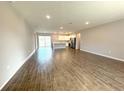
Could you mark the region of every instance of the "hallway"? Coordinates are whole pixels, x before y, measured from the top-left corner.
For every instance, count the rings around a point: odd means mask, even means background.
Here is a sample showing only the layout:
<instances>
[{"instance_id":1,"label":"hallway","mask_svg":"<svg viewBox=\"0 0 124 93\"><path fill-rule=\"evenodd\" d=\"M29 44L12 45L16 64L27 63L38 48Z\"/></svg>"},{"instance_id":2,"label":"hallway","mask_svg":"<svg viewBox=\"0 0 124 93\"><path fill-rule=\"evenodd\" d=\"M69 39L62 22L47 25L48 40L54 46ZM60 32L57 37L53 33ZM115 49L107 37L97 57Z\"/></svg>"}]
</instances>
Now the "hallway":
<instances>
[{"instance_id":1,"label":"hallway","mask_svg":"<svg viewBox=\"0 0 124 93\"><path fill-rule=\"evenodd\" d=\"M124 63L110 59L102 57L85 52L82 51L69 48L56 50L51 50L50 48L46 49L45 48L43 49L39 49L20 69L8 83L3 89L4 90L22 90L20 91L27 90L48 90L46 91L53 90L124 90L124 71L123 66L124 68Z\"/></svg>"}]
</instances>

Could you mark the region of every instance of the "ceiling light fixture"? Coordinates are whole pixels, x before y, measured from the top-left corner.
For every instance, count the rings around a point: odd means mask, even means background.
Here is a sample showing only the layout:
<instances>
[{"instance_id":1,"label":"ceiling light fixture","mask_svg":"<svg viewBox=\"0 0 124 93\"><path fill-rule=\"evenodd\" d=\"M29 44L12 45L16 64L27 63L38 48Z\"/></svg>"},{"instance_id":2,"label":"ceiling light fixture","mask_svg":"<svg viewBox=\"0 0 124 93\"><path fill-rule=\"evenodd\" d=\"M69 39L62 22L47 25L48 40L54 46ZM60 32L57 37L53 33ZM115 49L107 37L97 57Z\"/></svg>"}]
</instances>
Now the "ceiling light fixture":
<instances>
[{"instance_id":1,"label":"ceiling light fixture","mask_svg":"<svg viewBox=\"0 0 124 93\"><path fill-rule=\"evenodd\" d=\"M51 18L50 15L46 15L46 18L49 19Z\"/></svg>"},{"instance_id":2,"label":"ceiling light fixture","mask_svg":"<svg viewBox=\"0 0 124 93\"><path fill-rule=\"evenodd\" d=\"M63 29L63 27L60 27L60 29Z\"/></svg>"},{"instance_id":3,"label":"ceiling light fixture","mask_svg":"<svg viewBox=\"0 0 124 93\"><path fill-rule=\"evenodd\" d=\"M88 21L84 23L87 25L90 23Z\"/></svg>"}]
</instances>

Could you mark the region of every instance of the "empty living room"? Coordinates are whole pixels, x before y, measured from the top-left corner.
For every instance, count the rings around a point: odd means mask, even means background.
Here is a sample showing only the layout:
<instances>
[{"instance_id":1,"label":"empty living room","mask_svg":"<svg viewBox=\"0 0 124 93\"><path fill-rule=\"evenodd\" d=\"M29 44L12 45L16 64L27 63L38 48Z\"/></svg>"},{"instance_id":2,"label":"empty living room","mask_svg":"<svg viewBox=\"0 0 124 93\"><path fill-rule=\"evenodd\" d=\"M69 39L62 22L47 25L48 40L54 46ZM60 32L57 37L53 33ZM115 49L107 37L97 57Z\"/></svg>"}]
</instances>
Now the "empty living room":
<instances>
[{"instance_id":1,"label":"empty living room","mask_svg":"<svg viewBox=\"0 0 124 93\"><path fill-rule=\"evenodd\" d=\"M0 93L10 91L74 91L91 91L89 92L98 91L124 91L124 0L118 1L117 0L111 1L63 1L59 1L0 1Z\"/></svg>"}]
</instances>

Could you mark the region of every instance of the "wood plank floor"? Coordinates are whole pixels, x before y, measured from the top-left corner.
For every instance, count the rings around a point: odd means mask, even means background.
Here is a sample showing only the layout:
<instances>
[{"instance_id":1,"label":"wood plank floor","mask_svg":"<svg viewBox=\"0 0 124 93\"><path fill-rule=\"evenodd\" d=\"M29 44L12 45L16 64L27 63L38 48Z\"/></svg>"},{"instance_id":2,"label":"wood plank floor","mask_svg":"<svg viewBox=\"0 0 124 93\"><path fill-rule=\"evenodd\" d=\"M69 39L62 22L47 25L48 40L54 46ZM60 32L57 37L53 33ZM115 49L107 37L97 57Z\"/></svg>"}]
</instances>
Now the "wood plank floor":
<instances>
[{"instance_id":1,"label":"wood plank floor","mask_svg":"<svg viewBox=\"0 0 124 93\"><path fill-rule=\"evenodd\" d=\"M33 90L37 91L40 90L48 90L46 91L53 90L67 90L65 91L72 90L98 90L124 90L124 62L122 62L106 58L88 53L81 51L68 48L66 49L62 49L53 51L50 49L40 49L25 63L15 75L8 83L3 89L4 90L16 90L20 91Z\"/></svg>"}]
</instances>

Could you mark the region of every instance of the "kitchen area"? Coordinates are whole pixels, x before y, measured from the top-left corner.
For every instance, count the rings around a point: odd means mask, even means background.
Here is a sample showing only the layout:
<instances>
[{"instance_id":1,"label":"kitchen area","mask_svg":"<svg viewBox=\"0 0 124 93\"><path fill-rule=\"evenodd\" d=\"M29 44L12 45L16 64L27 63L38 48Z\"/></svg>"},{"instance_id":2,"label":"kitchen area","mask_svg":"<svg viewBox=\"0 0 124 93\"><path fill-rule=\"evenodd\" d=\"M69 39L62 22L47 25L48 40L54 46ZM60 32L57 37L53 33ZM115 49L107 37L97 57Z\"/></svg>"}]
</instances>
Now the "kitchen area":
<instances>
[{"instance_id":1,"label":"kitchen area","mask_svg":"<svg viewBox=\"0 0 124 93\"><path fill-rule=\"evenodd\" d=\"M55 33L44 33L46 34L41 33L37 33L37 37L38 41L37 39L38 44L38 48L45 47L51 47L53 49L63 49L67 47L69 47L75 49L79 49L80 47L80 33L73 33L69 34L63 33L57 33L53 32ZM43 37L47 37L47 39L45 39L45 42L43 38L41 40L40 38ZM43 47L43 42L45 44Z\"/></svg>"}]
</instances>

